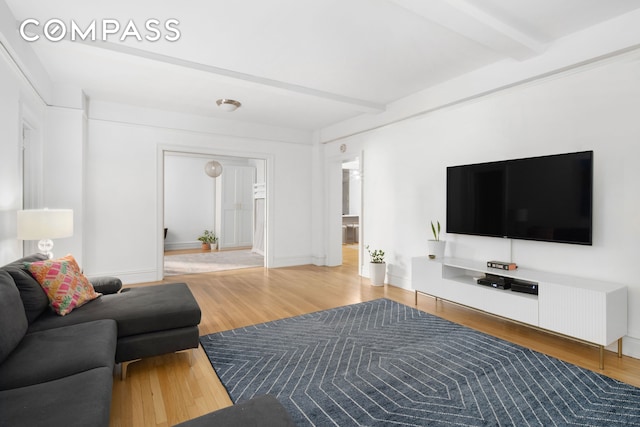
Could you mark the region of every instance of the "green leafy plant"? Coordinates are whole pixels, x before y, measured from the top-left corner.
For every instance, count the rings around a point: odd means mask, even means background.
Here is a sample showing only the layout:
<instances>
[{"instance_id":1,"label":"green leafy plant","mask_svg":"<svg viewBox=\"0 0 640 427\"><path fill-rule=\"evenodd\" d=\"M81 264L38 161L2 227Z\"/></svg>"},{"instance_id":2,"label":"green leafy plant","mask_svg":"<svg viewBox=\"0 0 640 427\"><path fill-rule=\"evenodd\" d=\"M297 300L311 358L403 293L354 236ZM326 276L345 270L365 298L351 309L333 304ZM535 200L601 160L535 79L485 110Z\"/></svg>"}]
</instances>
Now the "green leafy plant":
<instances>
[{"instance_id":1,"label":"green leafy plant","mask_svg":"<svg viewBox=\"0 0 640 427\"><path fill-rule=\"evenodd\" d=\"M385 252L381 250L371 250L367 244L366 248L369 254L371 263L384 263L384 260Z\"/></svg>"},{"instance_id":2,"label":"green leafy plant","mask_svg":"<svg viewBox=\"0 0 640 427\"><path fill-rule=\"evenodd\" d=\"M441 228L439 221L436 221L437 225L434 225L433 221L431 221L431 227L435 241L439 241L440 234Z\"/></svg>"},{"instance_id":3,"label":"green leafy plant","mask_svg":"<svg viewBox=\"0 0 640 427\"><path fill-rule=\"evenodd\" d=\"M218 238L213 231L208 230L204 230L203 234L197 239L203 243L207 243L211 244L212 243L216 243L218 240Z\"/></svg>"}]
</instances>

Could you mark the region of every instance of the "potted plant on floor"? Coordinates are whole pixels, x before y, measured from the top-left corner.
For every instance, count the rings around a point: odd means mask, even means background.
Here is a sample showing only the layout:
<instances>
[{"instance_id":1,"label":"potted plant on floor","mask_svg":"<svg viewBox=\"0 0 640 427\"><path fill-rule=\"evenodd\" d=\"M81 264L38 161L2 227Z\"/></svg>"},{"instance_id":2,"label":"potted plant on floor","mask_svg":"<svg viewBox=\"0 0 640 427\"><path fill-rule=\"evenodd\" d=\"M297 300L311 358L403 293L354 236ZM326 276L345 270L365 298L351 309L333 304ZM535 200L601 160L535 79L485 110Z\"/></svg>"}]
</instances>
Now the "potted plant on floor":
<instances>
[{"instance_id":1,"label":"potted plant on floor","mask_svg":"<svg viewBox=\"0 0 640 427\"><path fill-rule=\"evenodd\" d=\"M436 226L431 220L431 227L434 238L433 240L428 240L429 258L432 259L439 258L443 258L445 250L446 245L446 241L440 240L440 235L441 227L439 221L436 222Z\"/></svg>"},{"instance_id":2,"label":"potted plant on floor","mask_svg":"<svg viewBox=\"0 0 640 427\"><path fill-rule=\"evenodd\" d=\"M371 285L376 286L383 286L385 278L386 270L386 264L384 260L385 253L381 250L371 250L367 244L366 248L369 254L370 258L370 264L369 269Z\"/></svg>"},{"instance_id":3,"label":"potted plant on floor","mask_svg":"<svg viewBox=\"0 0 640 427\"><path fill-rule=\"evenodd\" d=\"M202 250L208 250L217 249L217 245L218 239L214 232L209 230L204 230L203 234L197 238L202 244Z\"/></svg>"},{"instance_id":4,"label":"potted plant on floor","mask_svg":"<svg viewBox=\"0 0 640 427\"><path fill-rule=\"evenodd\" d=\"M211 242L210 240L211 250L217 250L218 248L218 238L214 232L210 232L210 236Z\"/></svg>"}]
</instances>

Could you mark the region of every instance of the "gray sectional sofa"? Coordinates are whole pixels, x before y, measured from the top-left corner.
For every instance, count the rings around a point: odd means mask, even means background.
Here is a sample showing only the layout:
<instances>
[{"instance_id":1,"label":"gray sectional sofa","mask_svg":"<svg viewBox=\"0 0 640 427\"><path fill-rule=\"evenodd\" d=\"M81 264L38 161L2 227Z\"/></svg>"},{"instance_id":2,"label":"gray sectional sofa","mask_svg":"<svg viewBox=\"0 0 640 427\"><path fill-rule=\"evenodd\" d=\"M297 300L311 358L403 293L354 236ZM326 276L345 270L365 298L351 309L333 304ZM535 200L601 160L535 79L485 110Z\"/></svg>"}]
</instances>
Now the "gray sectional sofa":
<instances>
[{"instance_id":1,"label":"gray sectional sofa","mask_svg":"<svg viewBox=\"0 0 640 427\"><path fill-rule=\"evenodd\" d=\"M201 316L200 308L185 283L138 287L121 290L121 281L111 278L99 279L91 282L96 290L104 295L60 317L48 308L48 298L38 283L23 267L24 263L44 259L42 255L32 255L0 268L0 426L108 426L114 367L117 362L125 365L132 360L198 347L198 326Z\"/></svg>"},{"instance_id":2,"label":"gray sectional sofa","mask_svg":"<svg viewBox=\"0 0 640 427\"><path fill-rule=\"evenodd\" d=\"M236 427L295 427L294 421L279 401L273 396L268 394L255 397L248 401L225 408L179 424L173 427L209 427L213 426Z\"/></svg>"}]
</instances>

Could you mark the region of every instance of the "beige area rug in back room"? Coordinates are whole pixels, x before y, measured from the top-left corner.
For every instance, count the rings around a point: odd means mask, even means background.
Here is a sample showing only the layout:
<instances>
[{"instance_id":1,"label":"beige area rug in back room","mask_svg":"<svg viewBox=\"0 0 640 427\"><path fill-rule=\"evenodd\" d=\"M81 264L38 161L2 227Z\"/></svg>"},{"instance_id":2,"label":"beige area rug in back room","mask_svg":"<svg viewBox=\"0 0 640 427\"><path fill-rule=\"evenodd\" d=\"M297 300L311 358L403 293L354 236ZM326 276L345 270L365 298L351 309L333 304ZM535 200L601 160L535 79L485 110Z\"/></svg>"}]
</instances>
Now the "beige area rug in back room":
<instances>
[{"instance_id":1,"label":"beige area rug in back room","mask_svg":"<svg viewBox=\"0 0 640 427\"><path fill-rule=\"evenodd\" d=\"M165 276L211 272L256 267L262 267L264 264L264 257L248 249L246 250L240 250L198 253L173 255L165 255L164 260L164 272Z\"/></svg>"}]
</instances>

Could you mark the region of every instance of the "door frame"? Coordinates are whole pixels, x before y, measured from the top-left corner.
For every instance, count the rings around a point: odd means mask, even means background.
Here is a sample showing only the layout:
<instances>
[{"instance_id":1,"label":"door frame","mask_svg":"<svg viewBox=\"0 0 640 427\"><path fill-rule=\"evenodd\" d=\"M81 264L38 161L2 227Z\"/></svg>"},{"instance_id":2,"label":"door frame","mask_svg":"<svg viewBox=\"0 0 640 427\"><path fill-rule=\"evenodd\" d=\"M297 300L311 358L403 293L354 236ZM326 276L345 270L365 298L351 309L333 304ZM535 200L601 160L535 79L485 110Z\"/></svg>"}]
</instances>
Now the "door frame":
<instances>
[{"instance_id":1,"label":"door frame","mask_svg":"<svg viewBox=\"0 0 640 427\"><path fill-rule=\"evenodd\" d=\"M157 280L164 280L164 274L164 163L165 153L177 153L200 156L223 157L231 157L264 160L265 164L265 242L264 267L269 268L273 263L273 241L272 230L274 230L274 216L272 199L274 178L274 155L261 152L250 152L202 147L194 147L171 145L159 145L157 149L157 217L158 231L156 235L156 246L157 250L156 257L156 274Z\"/></svg>"},{"instance_id":2,"label":"door frame","mask_svg":"<svg viewBox=\"0 0 640 427\"><path fill-rule=\"evenodd\" d=\"M20 158L19 162L21 193L22 197L20 203L22 209L34 209L43 207L43 146L39 123L35 114L29 109L25 105L21 105L21 121L19 147ZM23 240L22 245L22 254L29 254L38 252L37 245L37 241L27 240Z\"/></svg>"},{"instance_id":3,"label":"door frame","mask_svg":"<svg viewBox=\"0 0 640 427\"><path fill-rule=\"evenodd\" d=\"M326 264L329 266L335 266L342 265L342 163L358 159L359 163L361 200L359 226L358 271L359 275L363 276L364 244L363 245L365 233L364 220L365 215L364 206L364 182L365 178L364 167L364 151L360 150L359 152L345 153L328 158L325 164L325 183L327 190L327 214L325 220L325 228L327 231L327 240L326 245L327 249Z\"/></svg>"}]
</instances>

